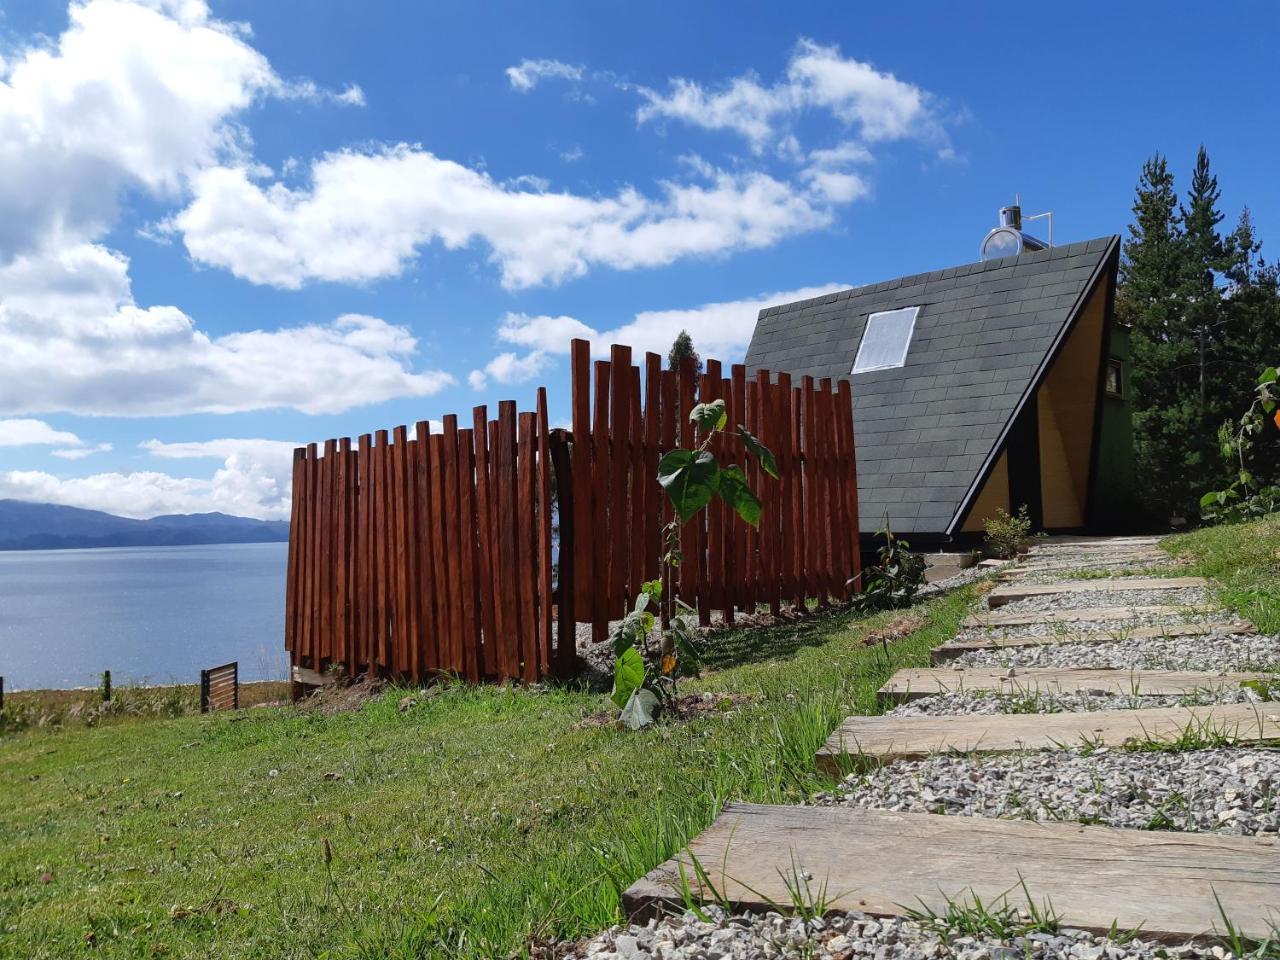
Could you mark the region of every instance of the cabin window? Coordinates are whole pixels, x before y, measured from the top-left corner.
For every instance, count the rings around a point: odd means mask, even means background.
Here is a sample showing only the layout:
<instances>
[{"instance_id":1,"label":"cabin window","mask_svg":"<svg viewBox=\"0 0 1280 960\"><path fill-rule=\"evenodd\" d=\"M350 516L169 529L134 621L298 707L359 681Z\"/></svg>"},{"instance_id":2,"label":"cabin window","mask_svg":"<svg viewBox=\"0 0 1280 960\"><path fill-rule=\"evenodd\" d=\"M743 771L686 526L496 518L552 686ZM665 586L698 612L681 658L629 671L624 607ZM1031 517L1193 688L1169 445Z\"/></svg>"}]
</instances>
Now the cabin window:
<instances>
[{"instance_id":1,"label":"cabin window","mask_svg":"<svg viewBox=\"0 0 1280 960\"><path fill-rule=\"evenodd\" d=\"M852 374L903 367L905 361L919 308L915 306L893 310L873 313L869 315L852 369Z\"/></svg>"},{"instance_id":2,"label":"cabin window","mask_svg":"<svg viewBox=\"0 0 1280 960\"><path fill-rule=\"evenodd\" d=\"M1108 397L1122 399L1123 395L1122 361L1115 358L1110 358L1107 363L1105 374L1105 392Z\"/></svg>"}]
</instances>

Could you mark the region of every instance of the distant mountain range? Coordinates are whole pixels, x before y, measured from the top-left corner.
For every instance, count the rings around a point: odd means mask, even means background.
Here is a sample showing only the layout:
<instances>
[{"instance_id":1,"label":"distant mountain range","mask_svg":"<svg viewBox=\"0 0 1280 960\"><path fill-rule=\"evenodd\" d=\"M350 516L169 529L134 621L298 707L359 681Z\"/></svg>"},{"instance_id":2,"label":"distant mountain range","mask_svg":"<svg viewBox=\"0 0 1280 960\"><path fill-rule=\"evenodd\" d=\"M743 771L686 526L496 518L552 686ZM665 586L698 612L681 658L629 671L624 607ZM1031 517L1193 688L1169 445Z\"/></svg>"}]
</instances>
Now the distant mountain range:
<instances>
[{"instance_id":1,"label":"distant mountain range","mask_svg":"<svg viewBox=\"0 0 1280 960\"><path fill-rule=\"evenodd\" d=\"M280 542L288 540L289 524L284 521L264 521L218 513L158 516L147 520L130 519L98 511L58 505L0 499L0 550L26 550L72 548L191 545L200 544Z\"/></svg>"}]
</instances>

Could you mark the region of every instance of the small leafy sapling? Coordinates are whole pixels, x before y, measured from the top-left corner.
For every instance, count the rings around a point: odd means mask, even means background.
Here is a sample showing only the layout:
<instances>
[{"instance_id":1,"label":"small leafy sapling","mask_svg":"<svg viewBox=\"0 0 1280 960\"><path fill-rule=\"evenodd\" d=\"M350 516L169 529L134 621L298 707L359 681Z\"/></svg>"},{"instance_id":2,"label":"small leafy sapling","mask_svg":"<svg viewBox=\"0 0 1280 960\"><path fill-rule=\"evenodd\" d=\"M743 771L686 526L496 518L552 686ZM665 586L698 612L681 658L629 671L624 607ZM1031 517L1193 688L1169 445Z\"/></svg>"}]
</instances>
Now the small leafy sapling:
<instances>
[{"instance_id":1,"label":"small leafy sapling","mask_svg":"<svg viewBox=\"0 0 1280 960\"><path fill-rule=\"evenodd\" d=\"M710 450L713 438L728 424L724 400L696 404L689 415L700 441L694 449L673 448L660 459L658 479L674 509L675 516L663 531L663 552L660 558L664 578L644 583L632 609L610 634L616 658L612 701L621 709L621 722L634 730L653 722L658 711L677 699L679 672L696 673L699 663L697 643L696 611L675 595L676 573L683 559L681 528L717 498L730 507L742 521L757 526L763 507L738 464L721 465ZM741 424L736 435L768 476L779 477L774 454ZM664 580L672 585L673 614L661 635L655 663L650 641L656 621L654 610L661 610Z\"/></svg>"},{"instance_id":2,"label":"small leafy sapling","mask_svg":"<svg viewBox=\"0 0 1280 960\"><path fill-rule=\"evenodd\" d=\"M1225 422L1219 430L1218 436L1221 454L1235 472L1235 479L1226 489L1205 493L1200 500L1201 515L1206 520L1235 521L1265 514L1280 508L1280 487L1260 485L1248 465L1254 441L1265 430L1268 418L1280 429L1280 372L1273 366L1265 370L1258 378L1254 398L1250 406L1236 423Z\"/></svg>"}]
</instances>

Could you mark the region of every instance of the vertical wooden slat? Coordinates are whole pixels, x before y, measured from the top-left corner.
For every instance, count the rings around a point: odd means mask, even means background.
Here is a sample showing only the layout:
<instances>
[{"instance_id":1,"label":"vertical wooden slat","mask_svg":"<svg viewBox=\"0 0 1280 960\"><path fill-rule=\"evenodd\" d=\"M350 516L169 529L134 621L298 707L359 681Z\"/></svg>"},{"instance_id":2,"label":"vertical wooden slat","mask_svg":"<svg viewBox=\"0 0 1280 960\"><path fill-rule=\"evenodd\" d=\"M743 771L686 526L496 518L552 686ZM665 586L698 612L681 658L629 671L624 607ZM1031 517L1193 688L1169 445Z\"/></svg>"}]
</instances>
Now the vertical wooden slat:
<instances>
[{"instance_id":1,"label":"vertical wooden slat","mask_svg":"<svg viewBox=\"0 0 1280 960\"><path fill-rule=\"evenodd\" d=\"M501 667L500 676L503 681L521 676L520 659L521 613L519 606L518 552L516 524L517 417L515 402L503 401L499 403L499 415L497 425L495 465L497 473L500 572L499 583L499 599L502 618L500 630Z\"/></svg>"},{"instance_id":2,"label":"vertical wooden slat","mask_svg":"<svg viewBox=\"0 0 1280 960\"><path fill-rule=\"evenodd\" d=\"M676 447L678 434L677 418L678 414L678 376L674 371L661 371L660 388L661 449L664 454ZM675 586L669 569L664 572L662 611L663 626L669 623L672 612ZM674 518L674 509L668 497L664 493L661 498L662 508L662 535L660 539L660 553L665 553L667 549L665 531Z\"/></svg>"},{"instance_id":3,"label":"vertical wooden slat","mask_svg":"<svg viewBox=\"0 0 1280 960\"><path fill-rule=\"evenodd\" d=\"M431 541L431 530L436 520L438 511L430 480L430 422L419 421L415 424L414 457L414 466L411 476L415 494L415 512L411 526L417 558L417 581L414 589L417 599L417 642L421 649L421 665L424 676L429 676L440 670L436 574Z\"/></svg>"},{"instance_id":4,"label":"vertical wooden slat","mask_svg":"<svg viewBox=\"0 0 1280 960\"><path fill-rule=\"evenodd\" d=\"M748 594L748 607L753 613L764 597L762 578L762 540L760 527L749 526L745 529L748 561L746 574ZM746 398L746 416L744 422L750 432L757 436L761 435L761 402L757 380L750 379L745 382ZM752 489L760 490L762 472L757 457L747 457L744 472Z\"/></svg>"},{"instance_id":5,"label":"vertical wooden slat","mask_svg":"<svg viewBox=\"0 0 1280 960\"><path fill-rule=\"evenodd\" d=\"M286 581L284 647L295 661L298 630L297 618L301 606L300 601L299 581L302 568L300 545L303 541L302 527L303 497L303 488L305 465L305 448L296 448L293 453L291 488L289 540Z\"/></svg>"},{"instance_id":6,"label":"vertical wooden slat","mask_svg":"<svg viewBox=\"0 0 1280 960\"><path fill-rule=\"evenodd\" d=\"M357 440L358 486L357 569L357 592L358 598L356 623L358 659L371 677L378 673L376 651L372 643L374 621L371 580L372 556L373 499L371 485L372 438L370 434L361 434Z\"/></svg>"},{"instance_id":7,"label":"vertical wooden slat","mask_svg":"<svg viewBox=\"0 0 1280 960\"><path fill-rule=\"evenodd\" d=\"M552 539L552 471L547 393L545 387L538 387L536 406L536 441L537 453L535 486L537 501L537 548L536 552L538 623L539 680L552 672L553 620Z\"/></svg>"},{"instance_id":8,"label":"vertical wooden slat","mask_svg":"<svg viewBox=\"0 0 1280 960\"><path fill-rule=\"evenodd\" d=\"M517 472L517 498L515 512L518 557L516 566L520 612L520 626L519 642L522 678L527 682L537 681L539 655L537 644L539 625L536 594L536 558L537 554L534 469L536 442L536 415L532 413L519 413L518 418Z\"/></svg>"},{"instance_id":9,"label":"vertical wooden slat","mask_svg":"<svg viewBox=\"0 0 1280 960\"><path fill-rule=\"evenodd\" d=\"M654 580L659 576L659 560L661 549L662 502L666 498L657 483L658 467L660 456L662 413L661 356L649 351L645 358L644 465L644 481L647 489L644 514L644 580Z\"/></svg>"},{"instance_id":10,"label":"vertical wooden slat","mask_svg":"<svg viewBox=\"0 0 1280 960\"><path fill-rule=\"evenodd\" d=\"M699 545L697 535L697 523L700 518L696 517L683 524L680 531L683 556L679 570L680 599L694 608L699 606L698 590L700 585L698 577L699 565L696 561ZM692 358L682 357L677 372L679 393L676 420L676 428L680 447L690 451L695 443L695 434L689 416L695 401L695 366Z\"/></svg>"},{"instance_id":11,"label":"vertical wooden slat","mask_svg":"<svg viewBox=\"0 0 1280 960\"><path fill-rule=\"evenodd\" d=\"M806 375L802 380L803 401L802 406L802 441L805 481L804 501L805 521L805 550L806 588L808 596L822 600L819 563L821 544L818 515L820 507L820 486L815 424L816 418L816 388L814 378Z\"/></svg>"},{"instance_id":12,"label":"vertical wooden slat","mask_svg":"<svg viewBox=\"0 0 1280 960\"><path fill-rule=\"evenodd\" d=\"M555 473L558 517L559 521L559 542L557 595L558 599L557 644L555 655L555 672L558 677L566 678L576 673L577 659L574 569L576 552L575 543L575 512L574 505L575 485L571 474L572 454L569 437L563 429L552 432L551 452Z\"/></svg>"},{"instance_id":13,"label":"vertical wooden slat","mask_svg":"<svg viewBox=\"0 0 1280 960\"><path fill-rule=\"evenodd\" d=\"M860 590L862 562L860 546L861 526L859 514L856 454L851 388L848 381L843 380L839 383L837 418L843 434L842 446L844 457L841 473L851 538L851 568L848 574L850 578L857 578L854 582L854 590Z\"/></svg>"},{"instance_id":14,"label":"vertical wooden slat","mask_svg":"<svg viewBox=\"0 0 1280 960\"><path fill-rule=\"evenodd\" d=\"M803 388L797 385L793 387L791 398L791 427L793 450L793 471L794 481L792 505L795 535L793 539L793 561L795 572L796 605L803 613L808 595L806 567L805 514L804 510L806 478L802 442L803 406Z\"/></svg>"},{"instance_id":15,"label":"vertical wooden slat","mask_svg":"<svg viewBox=\"0 0 1280 960\"><path fill-rule=\"evenodd\" d=\"M481 591L478 573L475 456L473 429L458 430L457 482L458 486L458 549L461 568L461 631L460 670L468 680L476 681L481 678L479 655L482 631L481 607L485 594Z\"/></svg>"},{"instance_id":16,"label":"vertical wooden slat","mask_svg":"<svg viewBox=\"0 0 1280 960\"><path fill-rule=\"evenodd\" d=\"M627 463L630 516L628 524L629 536L629 581L631 598L638 596L642 584L645 580L645 561L647 506L651 499L657 480L647 474L641 394L641 370L632 364L628 368L629 376L630 432Z\"/></svg>"},{"instance_id":17,"label":"vertical wooden slat","mask_svg":"<svg viewBox=\"0 0 1280 960\"><path fill-rule=\"evenodd\" d=\"M445 437L443 433L429 435L427 454L427 480L432 506L429 547L432 555L432 572L435 585L433 604L433 622L431 628L434 635L436 669L443 672L452 671L450 640L452 627L451 620L451 602L454 586L450 579L449 559L447 545L446 518L450 508L446 495L445 476Z\"/></svg>"},{"instance_id":18,"label":"vertical wooden slat","mask_svg":"<svg viewBox=\"0 0 1280 960\"><path fill-rule=\"evenodd\" d=\"M736 523L733 533L734 556L733 565L735 573L732 594L732 603L738 609L749 615L754 612L747 587L749 581L751 566L749 528ZM735 424L748 425L746 394L746 370L743 364L733 364L730 369L730 395ZM732 453L733 461L741 468L745 467L746 459L740 444L734 447Z\"/></svg>"},{"instance_id":19,"label":"vertical wooden slat","mask_svg":"<svg viewBox=\"0 0 1280 960\"><path fill-rule=\"evenodd\" d=\"M327 439L324 444L321 473L321 624L319 657L322 665L332 662L336 654L334 621L336 592L335 561L334 485L336 480L336 439Z\"/></svg>"},{"instance_id":20,"label":"vertical wooden slat","mask_svg":"<svg viewBox=\"0 0 1280 960\"><path fill-rule=\"evenodd\" d=\"M411 661L413 675L420 681L427 676L426 652L423 646L421 568L422 553L419 548L418 521L420 512L418 482L418 467L419 457L416 439L407 439L404 458L405 514L402 522L406 544L407 584L406 606L408 617L407 636L412 652ZM416 426L412 436L416 436Z\"/></svg>"},{"instance_id":21,"label":"vertical wooden slat","mask_svg":"<svg viewBox=\"0 0 1280 960\"><path fill-rule=\"evenodd\" d=\"M494 676L498 671L495 610L497 585L494 574L494 545L491 471L488 430L487 407L483 405L473 408L473 440L475 452L476 520L478 546L477 563L478 589L482 598L480 610L483 639L477 662L477 670L482 677Z\"/></svg>"},{"instance_id":22,"label":"vertical wooden slat","mask_svg":"<svg viewBox=\"0 0 1280 960\"><path fill-rule=\"evenodd\" d=\"M831 483L832 479L831 456L833 449L829 430L833 423L830 404L831 394L830 380L825 378L819 382L815 398L816 426L816 447L820 471L820 488L818 513L820 551L819 560L824 604L834 595L834 572L836 564L835 527L832 509Z\"/></svg>"},{"instance_id":23,"label":"vertical wooden slat","mask_svg":"<svg viewBox=\"0 0 1280 960\"><path fill-rule=\"evenodd\" d=\"M778 548L775 536L777 521L775 499L776 481L765 472L757 461L754 466L755 490L762 503L762 514L758 533L760 600L769 604L772 613L776 616L780 611L780 574ZM773 426L776 420L776 407L769 371L759 370L755 380L757 408L756 416L757 438L770 450L776 445Z\"/></svg>"},{"instance_id":24,"label":"vertical wooden slat","mask_svg":"<svg viewBox=\"0 0 1280 960\"><path fill-rule=\"evenodd\" d=\"M706 616L708 623L712 609L724 611L727 606L724 573L724 534L726 523L733 523L733 518L725 519L728 512L722 500L717 497L713 499L706 512L706 541L705 560L706 582ZM700 402L707 403L720 399L721 367L719 360L709 359L705 362L700 391ZM726 456L729 448L725 441L723 432L715 435L709 448L720 464L729 466ZM733 430L733 421L726 420L726 429Z\"/></svg>"},{"instance_id":25,"label":"vertical wooden slat","mask_svg":"<svg viewBox=\"0 0 1280 960\"><path fill-rule=\"evenodd\" d=\"M343 437L338 442L335 491L335 514L336 532L335 555L336 592L335 603L335 628L336 632L335 659L340 659L349 677L354 678L357 670L349 625L349 559L350 555L349 470L351 448L350 439Z\"/></svg>"},{"instance_id":26,"label":"vertical wooden slat","mask_svg":"<svg viewBox=\"0 0 1280 960\"><path fill-rule=\"evenodd\" d=\"M443 416L443 460L441 467L443 482L443 509L441 513L446 561L449 609L445 669L464 675L462 647L465 632L464 611L462 596L467 587L463 577L460 547L461 528L459 512L458 453L459 440L456 415L451 414Z\"/></svg>"},{"instance_id":27,"label":"vertical wooden slat","mask_svg":"<svg viewBox=\"0 0 1280 960\"><path fill-rule=\"evenodd\" d=\"M405 535L406 506L406 460L407 428L401 425L395 427L392 433L390 491L391 536L392 540L391 563L392 617L391 630L397 675L417 678L409 636L407 539Z\"/></svg>"},{"instance_id":28,"label":"vertical wooden slat","mask_svg":"<svg viewBox=\"0 0 1280 960\"><path fill-rule=\"evenodd\" d=\"M591 413L591 374L590 345L586 340L574 339L571 343L571 387L572 447L571 453L574 515L572 519L575 528L574 607L580 619L589 619L593 610L594 578L592 547L594 523L593 448Z\"/></svg>"},{"instance_id":29,"label":"vertical wooden slat","mask_svg":"<svg viewBox=\"0 0 1280 960\"><path fill-rule=\"evenodd\" d=\"M725 624L735 623L735 612L740 599L738 583L742 567L741 545L745 529L732 511L724 510L722 537L724 587L722 591ZM740 441L736 439L736 427L744 422L741 412L735 407L731 380L721 375L716 387L716 395L726 401L727 427L735 437L729 441L724 453L725 462L740 466L745 455Z\"/></svg>"},{"instance_id":30,"label":"vertical wooden slat","mask_svg":"<svg viewBox=\"0 0 1280 960\"><path fill-rule=\"evenodd\" d=\"M389 622L391 615L390 562L389 457L390 447L388 430L377 430L373 452L374 532L375 646L380 667L392 674L397 667L394 663L390 643Z\"/></svg>"},{"instance_id":31,"label":"vertical wooden slat","mask_svg":"<svg viewBox=\"0 0 1280 960\"><path fill-rule=\"evenodd\" d=\"M612 485L609 426L611 368L608 361L597 361L594 365L594 415L592 432L593 501L593 526L595 544L612 544L609 504ZM597 547L589 556L592 572L592 629L594 642L603 642L608 636L608 624L614 609L610 568L607 558L601 556Z\"/></svg>"},{"instance_id":32,"label":"vertical wooden slat","mask_svg":"<svg viewBox=\"0 0 1280 960\"><path fill-rule=\"evenodd\" d=\"M629 516L627 508L628 483L630 472L630 422L631 350L628 346L614 345L610 349L609 454L610 470L607 501L609 508L608 570L610 599L609 616L611 620L625 616L629 593Z\"/></svg>"}]
</instances>

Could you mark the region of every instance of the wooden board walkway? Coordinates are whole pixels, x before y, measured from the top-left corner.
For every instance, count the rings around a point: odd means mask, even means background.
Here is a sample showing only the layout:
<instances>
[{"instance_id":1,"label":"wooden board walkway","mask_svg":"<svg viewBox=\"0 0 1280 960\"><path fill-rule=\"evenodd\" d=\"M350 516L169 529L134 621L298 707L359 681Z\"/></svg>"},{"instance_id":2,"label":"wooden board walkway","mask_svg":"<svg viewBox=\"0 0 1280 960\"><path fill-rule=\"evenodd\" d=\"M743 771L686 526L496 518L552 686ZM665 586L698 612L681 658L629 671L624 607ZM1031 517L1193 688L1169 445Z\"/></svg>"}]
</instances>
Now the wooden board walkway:
<instances>
[{"instance_id":1,"label":"wooden board walkway","mask_svg":"<svg viewBox=\"0 0 1280 960\"><path fill-rule=\"evenodd\" d=\"M1189 729L1222 736L1240 745L1280 741L1280 703L1238 704L1069 713L891 717L885 716L851 716L835 731L815 757L820 768L839 776L842 761L871 764L921 758L939 752L993 752L1049 749L1087 742L1114 747L1135 740L1174 740Z\"/></svg>"},{"instance_id":2,"label":"wooden board walkway","mask_svg":"<svg viewBox=\"0 0 1280 960\"><path fill-rule=\"evenodd\" d=\"M931 664L938 665L956 658L965 653L983 650L1030 647L1063 644L1097 644L1130 639L1147 639L1164 637L1199 636L1214 634L1255 634L1257 628L1248 620L1228 620L1124 629L1097 632L1069 633L1063 635L995 637L973 640L949 642L931 649Z\"/></svg>"},{"instance_id":3,"label":"wooden board walkway","mask_svg":"<svg viewBox=\"0 0 1280 960\"><path fill-rule=\"evenodd\" d=\"M1090 691L1144 696L1183 695L1203 690L1238 686L1247 681L1274 678L1274 674L1251 672L1217 672L1105 669L1034 668L970 667L962 669L935 668L908 668L897 671L878 691L883 695L904 701L942 693L992 691L1018 695L1036 692L1063 693Z\"/></svg>"},{"instance_id":4,"label":"wooden board walkway","mask_svg":"<svg viewBox=\"0 0 1280 960\"><path fill-rule=\"evenodd\" d=\"M1265 938L1280 906L1280 840L1136 830L857 809L729 804L713 824L690 844L688 852L661 865L624 892L623 906L629 916L641 920L665 908L683 911L679 863L695 894L709 900L714 894L701 888L690 863L689 852L703 865L713 886L737 908L765 912L775 903L790 903L786 882L802 870L811 891L825 889L830 913L855 910L879 916L896 916L921 904L945 914L948 899L966 901L975 896L990 905L1006 895L1012 907L1024 904L1023 884L1038 905L1047 899L1066 925L1105 934L1113 925L1121 929L1142 928L1142 937L1173 941L1204 936L1222 927L1215 895L1226 905L1231 919L1246 935Z\"/></svg>"},{"instance_id":5,"label":"wooden board walkway","mask_svg":"<svg viewBox=\"0 0 1280 960\"><path fill-rule=\"evenodd\" d=\"M1209 586L1203 577L1129 577L1066 581L1050 584L1003 585L987 594L988 606L993 609L1006 604L1035 597L1087 595L1131 590L1154 591L1174 590Z\"/></svg>"},{"instance_id":6,"label":"wooden board walkway","mask_svg":"<svg viewBox=\"0 0 1280 960\"><path fill-rule=\"evenodd\" d=\"M1020 626L1057 622L1100 621L1123 621L1132 619L1140 615L1176 615L1184 613L1209 613L1218 608L1207 605L1147 605L1143 606L1115 607L1064 608L1041 611L1007 611L973 614L966 617L961 624L965 628Z\"/></svg>"}]
</instances>

